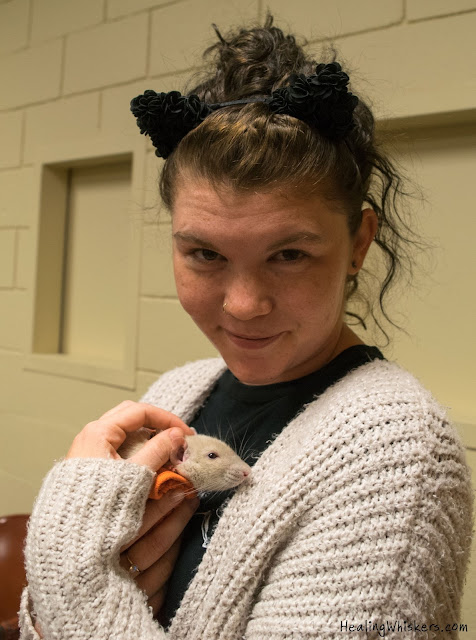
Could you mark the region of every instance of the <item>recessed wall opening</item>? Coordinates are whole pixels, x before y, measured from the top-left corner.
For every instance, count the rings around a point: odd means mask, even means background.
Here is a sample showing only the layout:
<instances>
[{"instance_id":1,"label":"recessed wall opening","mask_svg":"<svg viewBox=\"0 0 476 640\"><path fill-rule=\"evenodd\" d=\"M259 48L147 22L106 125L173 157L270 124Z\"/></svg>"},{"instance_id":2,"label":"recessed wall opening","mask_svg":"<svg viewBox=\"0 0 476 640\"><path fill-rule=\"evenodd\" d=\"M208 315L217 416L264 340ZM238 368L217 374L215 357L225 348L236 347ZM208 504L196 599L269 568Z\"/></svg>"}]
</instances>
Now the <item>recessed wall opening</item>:
<instances>
[{"instance_id":1,"label":"recessed wall opening","mask_svg":"<svg viewBox=\"0 0 476 640\"><path fill-rule=\"evenodd\" d=\"M120 365L125 359L127 320L126 306L127 302L126 285L130 260L129 211L131 188L132 158L129 153L118 156L74 163L44 165L42 175L40 221L34 325L33 352L39 354L57 354L69 357L77 361L115 365Z\"/></svg>"}]
</instances>

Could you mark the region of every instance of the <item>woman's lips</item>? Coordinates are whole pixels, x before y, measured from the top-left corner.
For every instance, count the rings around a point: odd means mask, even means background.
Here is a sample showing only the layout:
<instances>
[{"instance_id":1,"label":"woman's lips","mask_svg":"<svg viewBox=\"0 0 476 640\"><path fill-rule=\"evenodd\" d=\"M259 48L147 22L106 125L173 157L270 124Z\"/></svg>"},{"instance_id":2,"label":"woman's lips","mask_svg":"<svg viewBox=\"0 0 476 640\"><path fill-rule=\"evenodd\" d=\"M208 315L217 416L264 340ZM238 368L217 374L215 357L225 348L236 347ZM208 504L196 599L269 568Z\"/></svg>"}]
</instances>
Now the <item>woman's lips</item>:
<instances>
[{"instance_id":1,"label":"woman's lips","mask_svg":"<svg viewBox=\"0 0 476 640\"><path fill-rule=\"evenodd\" d=\"M248 349L259 349L266 346L270 344L279 338L283 333L276 334L276 335L264 338L247 338L233 334L226 330L225 332L231 341L236 345L243 348Z\"/></svg>"}]
</instances>

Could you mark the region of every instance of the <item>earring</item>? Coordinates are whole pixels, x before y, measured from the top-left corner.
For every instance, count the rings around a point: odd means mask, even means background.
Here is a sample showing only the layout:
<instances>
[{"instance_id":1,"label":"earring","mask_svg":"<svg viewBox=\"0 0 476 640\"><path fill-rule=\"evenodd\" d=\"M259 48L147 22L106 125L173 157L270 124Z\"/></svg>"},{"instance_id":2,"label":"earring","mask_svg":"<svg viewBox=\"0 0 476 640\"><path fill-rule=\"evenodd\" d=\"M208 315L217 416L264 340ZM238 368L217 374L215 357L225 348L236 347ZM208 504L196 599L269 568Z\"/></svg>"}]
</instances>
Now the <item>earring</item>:
<instances>
[{"instance_id":1,"label":"earring","mask_svg":"<svg viewBox=\"0 0 476 640\"><path fill-rule=\"evenodd\" d=\"M226 313L227 313L225 309L225 308L227 304L226 301L223 305L223 312Z\"/></svg>"},{"instance_id":2,"label":"earring","mask_svg":"<svg viewBox=\"0 0 476 640\"><path fill-rule=\"evenodd\" d=\"M353 268L357 268L357 265L355 261L353 260L351 264Z\"/></svg>"}]
</instances>

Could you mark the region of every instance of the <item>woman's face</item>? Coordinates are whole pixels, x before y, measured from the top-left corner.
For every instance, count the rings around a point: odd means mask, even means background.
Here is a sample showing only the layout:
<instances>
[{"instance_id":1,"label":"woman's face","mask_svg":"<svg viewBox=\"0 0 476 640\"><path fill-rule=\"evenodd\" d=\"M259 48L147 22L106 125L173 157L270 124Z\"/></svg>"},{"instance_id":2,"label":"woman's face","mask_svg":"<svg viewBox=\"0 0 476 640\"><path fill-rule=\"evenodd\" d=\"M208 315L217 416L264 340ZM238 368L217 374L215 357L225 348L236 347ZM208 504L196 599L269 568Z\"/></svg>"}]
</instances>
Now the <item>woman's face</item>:
<instances>
[{"instance_id":1,"label":"woman's face","mask_svg":"<svg viewBox=\"0 0 476 640\"><path fill-rule=\"evenodd\" d=\"M315 197L306 201L284 199L275 193L238 194L231 189L218 193L206 182L184 181L177 191L172 218L174 270L178 295L182 306L217 349L234 375L244 384L263 385L295 379L317 370L341 351L350 331L343 323L345 285L348 274L357 272L351 265L353 259L361 266L362 238L350 238L345 216L323 198Z\"/></svg>"}]
</instances>

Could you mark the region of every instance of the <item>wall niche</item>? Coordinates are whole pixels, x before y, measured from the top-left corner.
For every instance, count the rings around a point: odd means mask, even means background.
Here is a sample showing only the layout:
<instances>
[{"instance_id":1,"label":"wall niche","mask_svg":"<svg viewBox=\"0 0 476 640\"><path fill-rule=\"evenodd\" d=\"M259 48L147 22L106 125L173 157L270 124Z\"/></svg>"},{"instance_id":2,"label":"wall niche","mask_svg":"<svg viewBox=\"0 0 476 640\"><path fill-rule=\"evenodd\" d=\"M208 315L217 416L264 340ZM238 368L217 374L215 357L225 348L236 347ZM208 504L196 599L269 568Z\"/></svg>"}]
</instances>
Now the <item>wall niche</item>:
<instances>
[{"instance_id":1,"label":"wall niche","mask_svg":"<svg viewBox=\"0 0 476 640\"><path fill-rule=\"evenodd\" d=\"M130 388L135 386L135 356L140 245L141 206L132 195L137 192L138 171L133 150L43 163L39 168L40 192L37 237L36 267L32 308L31 352L27 368Z\"/></svg>"}]
</instances>

